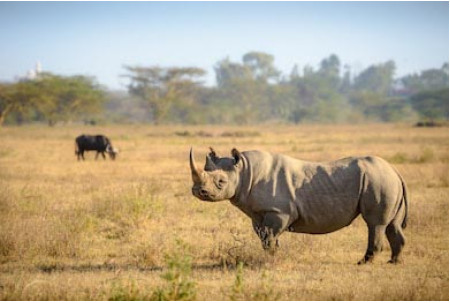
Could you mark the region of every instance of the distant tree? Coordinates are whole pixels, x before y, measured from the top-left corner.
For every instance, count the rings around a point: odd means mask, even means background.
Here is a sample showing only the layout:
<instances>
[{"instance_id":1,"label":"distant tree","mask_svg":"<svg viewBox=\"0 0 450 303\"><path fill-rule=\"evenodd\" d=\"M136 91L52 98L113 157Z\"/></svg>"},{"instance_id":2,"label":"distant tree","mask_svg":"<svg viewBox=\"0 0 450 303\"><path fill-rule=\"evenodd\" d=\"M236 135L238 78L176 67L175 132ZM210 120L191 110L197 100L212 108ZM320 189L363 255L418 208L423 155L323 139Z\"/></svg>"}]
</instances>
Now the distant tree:
<instances>
[{"instance_id":1,"label":"distant tree","mask_svg":"<svg viewBox=\"0 0 450 303\"><path fill-rule=\"evenodd\" d=\"M373 65L366 69L362 71L359 75L355 77L353 86L355 90L360 91L368 91L379 94L383 96L389 95L391 91L396 67L394 61L389 61L384 63L376 65Z\"/></svg>"},{"instance_id":2,"label":"distant tree","mask_svg":"<svg viewBox=\"0 0 450 303\"><path fill-rule=\"evenodd\" d=\"M206 74L204 70L196 67L174 68L164 68L157 66L150 67L126 66L125 68L129 74L124 76L130 79L130 83L128 87L129 92L144 99L150 107L153 114L153 120L156 125L177 118L184 122L189 119L189 114L196 102L197 94L202 82L198 79Z\"/></svg>"},{"instance_id":3,"label":"distant tree","mask_svg":"<svg viewBox=\"0 0 450 303\"><path fill-rule=\"evenodd\" d=\"M228 116L227 120L231 120L239 124L247 124L271 118L276 110L273 109L276 105L273 98L274 94L273 85L277 81L279 73L273 65L274 59L272 55L260 52L250 52L243 56L243 64L232 62L227 58L218 62L215 67L216 76L218 87L221 92L220 97L221 102L229 105L228 110L224 113Z\"/></svg>"},{"instance_id":4,"label":"distant tree","mask_svg":"<svg viewBox=\"0 0 450 303\"><path fill-rule=\"evenodd\" d=\"M318 72L319 75L322 79L322 81L328 81L327 85L331 88L330 89L336 90L339 88L341 80L340 77L340 60L337 55L333 54L327 58L323 59L320 64L320 68Z\"/></svg>"},{"instance_id":5,"label":"distant tree","mask_svg":"<svg viewBox=\"0 0 450 303\"><path fill-rule=\"evenodd\" d=\"M33 106L33 96L35 96L36 92L33 86L26 82L18 82L16 83L0 83L0 126L3 125L6 118L9 114L14 113L21 115L26 114Z\"/></svg>"},{"instance_id":6,"label":"distant tree","mask_svg":"<svg viewBox=\"0 0 450 303\"><path fill-rule=\"evenodd\" d=\"M441 68L441 69L448 77L449 73L449 63L447 62L445 62Z\"/></svg>"},{"instance_id":7,"label":"distant tree","mask_svg":"<svg viewBox=\"0 0 450 303\"><path fill-rule=\"evenodd\" d=\"M15 105L14 99L13 99L12 95L13 95L12 91L13 85L8 83L0 83L0 127L4 122L8 114L14 109Z\"/></svg>"},{"instance_id":8,"label":"distant tree","mask_svg":"<svg viewBox=\"0 0 450 303\"><path fill-rule=\"evenodd\" d=\"M290 75L289 76L289 81L293 82L299 79L300 77L299 69L297 64L295 64L291 71Z\"/></svg>"},{"instance_id":9,"label":"distant tree","mask_svg":"<svg viewBox=\"0 0 450 303\"><path fill-rule=\"evenodd\" d=\"M352 84L351 79L351 68L348 64L344 65L344 74L341 83L340 92L344 94L348 94L350 92Z\"/></svg>"},{"instance_id":10,"label":"distant tree","mask_svg":"<svg viewBox=\"0 0 450 303\"><path fill-rule=\"evenodd\" d=\"M102 109L102 105L104 101L104 92L93 78L82 76L72 76L66 77L47 73L42 75L37 79L27 83L35 88L34 93L32 97L33 103L37 110L47 121L50 127L59 121L66 121L76 119L83 119L89 114L98 112Z\"/></svg>"},{"instance_id":11,"label":"distant tree","mask_svg":"<svg viewBox=\"0 0 450 303\"><path fill-rule=\"evenodd\" d=\"M267 110L264 118L267 119L286 121L290 121L289 120L292 114L292 109L295 108L296 100L296 89L286 81L285 83L280 83L277 85L273 85L268 88L266 95L267 101L270 105Z\"/></svg>"},{"instance_id":12,"label":"distant tree","mask_svg":"<svg viewBox=\"0 0 450 303\"><path fill-rule=\"evenodd\" d=\"M113 123L147 123L151 122L151 118L148 105L145 100L137 96L129 94L127 91L121 90L110 90L106 92L106 101L105 101L103 114L100 118L109 121Z\"/></svg>"},{"instance_id":13,"label":"distant tree","mask_svg":"<svg viewBox=\"0 0 450 303\"><path fill-rule=\"evenodd\" d=\"M290 120L296 123L307 121L322 122L332 123L345 120L349 108L347 103L347 99L340 92L342 80L340 76L340 60L336 55L332 54L320 62L320 66L317 71L312 67L307 65L303 69L303 76L299 76L298 71L294 70L291 72L290 85L296 88L296 101L291 110Z\"/></svg>"},{"instance_id":14,"label":"distant tree","mask_svg":"<svg viewBox=\"0 0 450 303\"><path fill-rule=\"evenodd\" d=\"M424 91L411 96L410 101L413 108L418 112L422 119L433 121L442 119L443 120L448 120L449 116L449 91L448 87L440 90L428 91Z\"/></svg>"},{"instance_id":15,"label":"distant tree","mask_svg":"<svg viewBox=\"0 0 450 303\"><path fill-rule=\"evenodd\" d=\"M439 69L428 69L423 71L419 74L414 74L405 76L401 78L401 82L402 82L408 94L415 94L421 91L439 90L449 86L449 82L448 63L446 63Z\"/></svg>"},{"instance_id":16,"label":"distant tree","mask_svg":"<svg viewBox=\"0 0 450 303\"><path fill-rule=\"evenodd\" d=\"M229 58L225 58L217 63L214 68L216 75L216 79L218 87L224 88L223 87L231 86L236 82L248 80L252 79L252 71L250 67L239 63L231 62Z\"/></svg>"},{"instance_id":17,"label":"distant tree","mask_svg":"<svg viewBox=\"0 0 450 303\"><path fill-rule=\"evenodd\" d=\"M275 68L274 63L274 56L266 53L253 51L253 52L246 53L243 57L244 66L246 66L251 70L253 79L265 82L277 82L280 72Z\"/></svg>"}]
</instances>

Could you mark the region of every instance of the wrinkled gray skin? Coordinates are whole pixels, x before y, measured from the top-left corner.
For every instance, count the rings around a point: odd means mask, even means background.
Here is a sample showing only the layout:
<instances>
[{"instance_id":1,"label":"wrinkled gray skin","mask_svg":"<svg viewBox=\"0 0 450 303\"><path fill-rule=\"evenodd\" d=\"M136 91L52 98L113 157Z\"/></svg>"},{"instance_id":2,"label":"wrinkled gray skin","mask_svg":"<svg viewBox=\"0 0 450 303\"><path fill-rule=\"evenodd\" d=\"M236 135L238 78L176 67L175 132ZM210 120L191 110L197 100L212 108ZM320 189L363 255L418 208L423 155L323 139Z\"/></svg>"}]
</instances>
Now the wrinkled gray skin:
<instances>
[{"instance_id":1,"label":"wrinkled gray skin","mask_svg":"<svg viewBox=\"0 0 450 303\"><path fill-rule=\"evenodd\" d=\"M329 233L348 226L360 213L368 226L368 247L363 258L358 264L370 262L376 253L381 251L383 234L387 236L392 252L390 263L400 262L400 254L405 243L405 239L402 229L406 227L408 199L406 185L399 173L383 159L376 157L358 157L346 158L331 162L317 163L299 160L283 155L257 151L240 152L233 148L231 158L220 158L211 147L211 152L207 155L204 169L198 169L191 148L190 163L193 183L192 194L202 200L211 202L228 200L251 218L255 232L261 240L263 248L273 253L278 245L278 237L285 231L300 233L319 234Z\"/></svg>"}]
</instances>

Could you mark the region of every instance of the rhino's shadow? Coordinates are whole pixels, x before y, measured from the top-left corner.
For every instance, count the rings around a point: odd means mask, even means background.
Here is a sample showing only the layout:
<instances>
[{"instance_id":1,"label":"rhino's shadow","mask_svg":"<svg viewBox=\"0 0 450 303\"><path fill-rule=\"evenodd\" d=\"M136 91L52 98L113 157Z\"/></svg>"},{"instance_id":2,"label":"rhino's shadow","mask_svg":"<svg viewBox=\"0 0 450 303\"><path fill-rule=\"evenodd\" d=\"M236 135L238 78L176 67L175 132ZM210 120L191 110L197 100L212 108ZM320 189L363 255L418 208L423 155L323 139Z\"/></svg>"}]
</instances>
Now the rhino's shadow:
<instances>
[{"instance_id":1,"label":"rhino's shadow","mask_svg":"<svg viewBox=\"0 0 450 303\"><path fill-rule=\"evenodd\" d=\"M81 272L102 272L100 271L110 272L125 271L134 270L144 272L152 272L163 271L167 268L163 266L141 266L125 264L83 264L79 265L39 265L33 268L45 273L64 272L68 271ZM237 266L230 264L226 266L220 263L211 263L209 264L193 264L191 268L195 271L199 271L218 270L224 269L225 266L227 270L233 270L237 268Z\"/></svg>"}]
</instances>

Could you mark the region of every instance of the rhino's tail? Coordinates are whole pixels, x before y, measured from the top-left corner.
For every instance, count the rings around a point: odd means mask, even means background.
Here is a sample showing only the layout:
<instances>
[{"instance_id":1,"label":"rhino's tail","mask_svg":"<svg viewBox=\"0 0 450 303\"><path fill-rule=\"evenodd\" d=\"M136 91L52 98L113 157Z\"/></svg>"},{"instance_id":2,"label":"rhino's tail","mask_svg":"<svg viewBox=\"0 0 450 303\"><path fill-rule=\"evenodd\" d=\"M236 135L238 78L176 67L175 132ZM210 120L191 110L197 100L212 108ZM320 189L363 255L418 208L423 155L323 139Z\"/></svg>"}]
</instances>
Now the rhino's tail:
<instances>
[{"instance_id":1,"label":"rhino's tail","mask_svg":"<svg viewBox=\"0 0 450 303\"><path fill-rule=\"evenodd\" d=\"M407 227L408 215L408 207L409 201L408 194L408 190L405 182L401 175L397 172L402 183L403 197L403 201L405 208L405 213L402 224L402 228L406 228Z\"/></svg>"}]
</instances>

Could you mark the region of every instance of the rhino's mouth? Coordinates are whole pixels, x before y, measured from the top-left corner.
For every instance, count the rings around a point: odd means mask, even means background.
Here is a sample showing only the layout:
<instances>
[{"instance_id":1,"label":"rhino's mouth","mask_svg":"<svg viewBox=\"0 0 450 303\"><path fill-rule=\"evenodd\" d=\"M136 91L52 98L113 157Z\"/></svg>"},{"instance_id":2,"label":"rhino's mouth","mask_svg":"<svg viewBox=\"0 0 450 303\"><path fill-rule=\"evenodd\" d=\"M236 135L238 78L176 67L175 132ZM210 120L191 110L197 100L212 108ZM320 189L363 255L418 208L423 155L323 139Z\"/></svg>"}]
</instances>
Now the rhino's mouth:
<instances>
[{"instance_id":1,"label":"rhino's mouth","mask_svg":"<svg viewBox=\"0 0 450 303\"><path fill-rule=\"evenodd\" d=\"M197 188L192 188L192 194L199 199L203 201L213 202L217 200L217 198L216 200L217 195L212 194Z\"/></svg>"},{"instance_id":2,"label":"rhino's mouth","mask_svg":"<svg viewBox=\"0 0 450 303\"><path fill-rule=\"evenodd\" d=\"M217 200L215 200L211 197L198 197L200 200L210 202L214 202Z\"/></svg>"}]
</instances>

